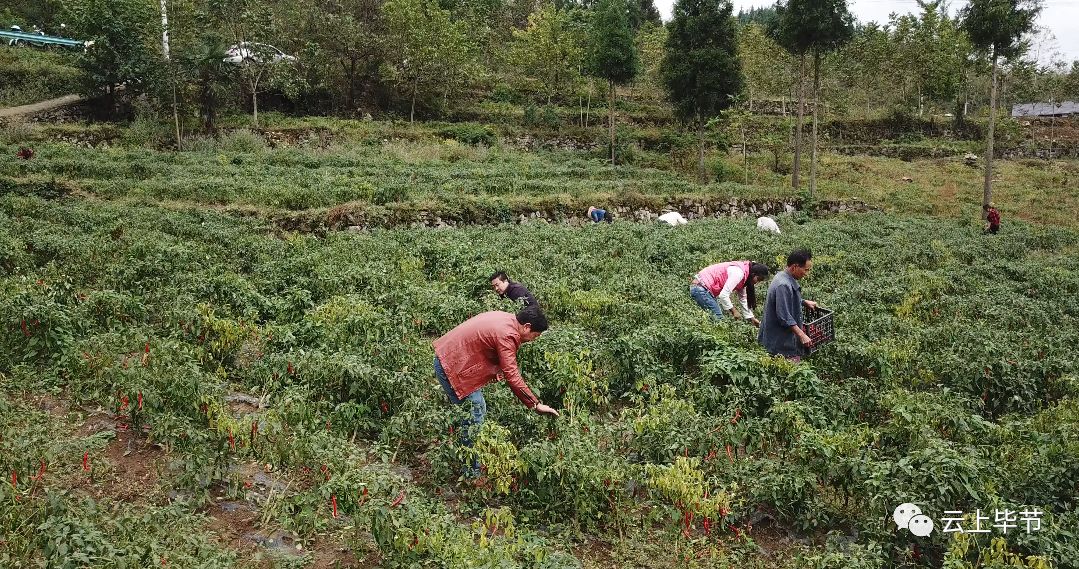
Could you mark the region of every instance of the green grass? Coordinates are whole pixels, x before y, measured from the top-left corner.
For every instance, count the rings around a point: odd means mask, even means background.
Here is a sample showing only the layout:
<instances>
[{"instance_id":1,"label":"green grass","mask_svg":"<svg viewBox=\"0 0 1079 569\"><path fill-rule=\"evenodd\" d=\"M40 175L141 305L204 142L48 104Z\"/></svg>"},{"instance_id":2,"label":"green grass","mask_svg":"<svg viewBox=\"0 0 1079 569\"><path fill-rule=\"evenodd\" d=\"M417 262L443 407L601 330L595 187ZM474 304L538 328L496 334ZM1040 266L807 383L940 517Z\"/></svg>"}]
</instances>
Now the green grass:
<instances>
[{"instance_id":1,"label":"green grass","mask_svg":"<svg viewBox=\"0 0 1079 569\"><path fill-rule=\"evenodd\" d=\"M5 41L0 46L0 108L36 103L51 98L78 92L82 74L74 65L74 56L70 54L29 48L12 48L7 46Z\"/></svg>"},{"instance_id":2,"label":"green grass","mask_svg":"<svg viewBox=\"0 0 1079 569\"><path fill-rule=\"evenodd\" d=\"M317 118L295 119L270 114L263 134L240 128L218 138L188 137L183 153L155 148L170 142L168 131L152 123L138 122L129 127L64 125L40 127L27 124L8 134L0 163L0 187L23 192L45 187L71 188L102 199L146 201L184 206L226 206L273 212L328 209L344 205L361 210L368 206L435 207L472 200L515 211L543 210L556 203L560 209L633 201L635 195L658 199L746 197L756 199L803 197L805 192L790 189L789 176L772 172L770 156L750 155L747 176L740 156L708 157L709 167L722 172L722 179L703 186L695 181L695 161L692 150L630 150L632 163L612 167L601 158L602 151L523 151L502 143L489 147L462 143L445 136L476 137L506 131L478 125L417 124L353 121ZM976 218L980 204L982 169L964 165L961 157L912 160L822 153L819 168L818 199L860 199L888 211ZM995 199L1005 219L1073 226L1079 201L1073 186L1079 177L1079 162L1071 161L998 161ZM21 162L13 157L17 146L28 143L36 147L35 159ZM653 146L663 135L645 130ZM808 163L803 164L804 184L808 184ZM226 120L243 123L242 116Z\"/></svg>"}]
</instances>

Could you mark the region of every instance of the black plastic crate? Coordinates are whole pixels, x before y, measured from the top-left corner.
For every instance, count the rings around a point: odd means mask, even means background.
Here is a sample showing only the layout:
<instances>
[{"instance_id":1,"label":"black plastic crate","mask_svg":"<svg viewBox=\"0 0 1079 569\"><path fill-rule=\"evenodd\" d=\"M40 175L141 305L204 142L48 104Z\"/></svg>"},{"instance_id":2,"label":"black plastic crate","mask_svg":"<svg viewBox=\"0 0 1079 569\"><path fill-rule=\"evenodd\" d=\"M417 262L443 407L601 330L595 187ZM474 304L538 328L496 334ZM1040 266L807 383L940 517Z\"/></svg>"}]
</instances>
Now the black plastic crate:
<instances>
[{"instance_id":1,"label":"black plastic crate","mask_svg":"<svg viewBox=\"0 0 1079 569\"><path fill-rule=\"evenodd\" d=\"M817 308L813 309L806 307L803 312L804 330L813 341L812 347L803 349L810 354L815 352L824 346L835 341L835 331L833 321L833 311L818 306Z\"/></svg>"}]
</instances>

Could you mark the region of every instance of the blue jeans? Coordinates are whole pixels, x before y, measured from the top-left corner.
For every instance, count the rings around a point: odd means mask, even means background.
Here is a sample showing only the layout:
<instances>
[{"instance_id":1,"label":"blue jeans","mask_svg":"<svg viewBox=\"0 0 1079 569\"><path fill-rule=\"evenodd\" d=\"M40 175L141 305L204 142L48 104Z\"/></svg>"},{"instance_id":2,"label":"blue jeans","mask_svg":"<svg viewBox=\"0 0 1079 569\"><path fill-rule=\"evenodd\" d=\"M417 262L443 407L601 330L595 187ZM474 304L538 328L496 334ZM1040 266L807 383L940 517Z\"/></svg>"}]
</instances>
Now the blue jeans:
<instances>
[{"instance_id":1,"label":"blue jeans","mask_svg":"<svg viewBox=\"0 0 1079 569\"><path fill-rule=\"evenodd\" d=\"M717 301L705 287L698 285L690 285L689 294L700 307L711 312L714 318L722 320L724 316L722 308L718 305Z\"/></svg>"},{"instance_id":2,"label":"blue jeans","mask_svg":"<svg viewBox=\"0 0 1079 569\"><path fill-rule=\"evenodd\" d=\"M464 418L460 424L460 444L469 449L473 448L474 441L479 432L486 414L486 404L481 388L462 399L457 396L452 387L437 355L433 362L435 375L451 403L459 405L467 401L470 405L470 416ZM465 476L474 478L480 476L480 465L478 459L473 458L472 462L465 470Z\"/></svg>"}]
</instances>

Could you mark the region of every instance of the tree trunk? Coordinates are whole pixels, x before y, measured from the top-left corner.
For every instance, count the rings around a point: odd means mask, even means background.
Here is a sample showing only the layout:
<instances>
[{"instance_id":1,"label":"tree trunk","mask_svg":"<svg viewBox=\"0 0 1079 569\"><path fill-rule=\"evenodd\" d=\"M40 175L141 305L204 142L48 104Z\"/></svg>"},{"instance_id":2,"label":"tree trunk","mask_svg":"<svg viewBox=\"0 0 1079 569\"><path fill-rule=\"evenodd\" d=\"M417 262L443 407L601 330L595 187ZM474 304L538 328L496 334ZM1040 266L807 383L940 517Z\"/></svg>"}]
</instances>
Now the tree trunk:
<instances>
[{"instance_id":1,"label":"tree trunk","mask_svg":"<svg viewBox=\"0 0 1079 569\"><path fill-rule=\"evenodd\" d=\"M990 99L990 114L987 132L987 144L985 160L985 170L983 194L983 201L982 218L984 219L987 213L988 207L992 200L992 166L994 151L994 130L997 108L997 93L998 59L995 47L992 56L992 75Z\"/></svg>"},{"instance_id":2,"label":"tree trunk","mask_svg":"<svg viewBox=\"0 0 1079 569\"><path fill-rule=\"evenodd\" d=\"M253 115L253 124L256 128L259 126L258 121L258 108L257 99L258 79L256 79L252 85L252 93Z\"/></svg>"},{"instance_id":3,"label":"tree trunk","mask_svg":"<svg viewBox=\"0 0 1079 569\"><path fill-rule=\"evenodd\" d=\"M798 91L798 102L797 117L795 135L795 147L792 171L792 187L797 190L800 186L800 165L803 135L802 134L802 127L804 119L804 106L805 100L804 87L805 65L805 54L800 54L800 65Z\"/></svg>"},{"instance_id":4,"label":"tree trunk","mask_svg":"<svg viewBox=\"0 0 1079 569\"><path fill-rule=\"evenodd\" d=\"M355 88L356 66L356 58L350 56L349 61L349 67L347 73L348 79L347 102L348 111L350 115L355 111Z\"/></svg>"},{"instance_id":5,"label":"tree trunk","mask_svg":"<svg viewBox=\"0 0 1079 569\"><path fill-rule=\"evenodd\" d=\"M418 80L414 80L411 100L410 119L410 124L414 123L414 114L417 91L418 85L417 87Z\"/></svg>"},{"instance_id":6,"label":"tree trunk","mask_svg":"<svg viewBox=\"0 0 1079 569\"><path fill-rule=\"evenodd\" d=\"M747 139L746 126L743 124L741 128L743 159L743 164L745 185L749 186L748 156L747 147Z\"/></svg>"},{"instance_id":7,"label":"tree trunk","mask_svg":"<svg viewBox=\"0 0 1079 569\"><path fill-rule=\"evenodd\" d=\"M590 115L590 109L591 95L593 91L594 87L594 82L590 77L589 82L589 86L586 101L585 113L584 118L584 127L587 128L589 123Z\"/></svg>"},{"instance_id":8,"label":"tree trunk","mask_svg":"<svg viewBox=\"0 0 1079 569\"><path fill-rule=\"evenodd\" d=\"M812 142L811 161L810 184L809 190L810 200L815 199L818 152L818 110L820 105L819 96L819 85L820 65L821 55L818 53L814 53L814 73L813 92L814 108L812 112Z\"/></svg>"},{"instance_id":9,"label":"tree trunk","mask_svg":"<svg viewBox=\"0 0 1079 569\"><path fill-rule=\"evenodd\" d=\"M701 184L707 183L707 180L704 163L705 134L704 127L704 122L698 114L697 120L698 128L698 177Z\"/></svg>"},{"instance_id":10,"label":"tree trunk","mask_svg":"<svg viewBox=\"0 0 1079 569\"><path fill-rule=\"evenodd\" d=\"M611 161L612 167L615 163L615 122L614 124L615 85L613 81L609 81L609 99L608 103L609 113L609 125Z\"/></svg>"}]
</instances>

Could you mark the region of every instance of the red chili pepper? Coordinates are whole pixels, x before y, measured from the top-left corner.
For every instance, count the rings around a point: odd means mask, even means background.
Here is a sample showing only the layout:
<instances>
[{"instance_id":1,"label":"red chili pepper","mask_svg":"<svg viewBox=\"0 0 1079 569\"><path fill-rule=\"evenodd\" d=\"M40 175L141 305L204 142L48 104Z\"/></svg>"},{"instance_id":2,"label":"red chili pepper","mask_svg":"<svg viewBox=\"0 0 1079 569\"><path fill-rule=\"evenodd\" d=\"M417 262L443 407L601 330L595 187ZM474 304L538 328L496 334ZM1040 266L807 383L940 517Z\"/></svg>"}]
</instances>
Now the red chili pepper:
<instances>
[{"instance_id":1,"label":"red chili pepper","mask_svg":"<svg viewBox=\"0 0 1079 569\"><path fill-rule=\"evenodd\" d=\"M258 429L258 421L256 420L252 422L251 428L250 441L251 446L254 446L255 441L257 437Z\"/></svg>"},{"instance_id":2,"label":"red chili pepper","mask_svg":"<svg viewBox=\"0 0 1079 569\"><path fill-rule=\"evenodd\" d=\"M28 330L27 327L25 320L21 320L21 327L24 337L28 337L31 335Z\"/></svg>"},{"instance_id":3,"label":"red chili pepper","mask_svg":"<svg viewBox=\"0 0 1079 569\"><path fill-rule=\"evenodd\" d=\"M46 472L47 467L45 462L42 458L42 460L40 460L40 464L39 471L35 479L39 480L43 477Z\"/></svg>"},{"instance_id":4,"label":"red chili pepper","mask_svg":"<svg viewBox=\"0 0 1079 569\"><path fill-rule=\"evenodd\" d=\"M233 433L230 427L230 431L228 437L229 444L230 446L230 450L235 450L235 442Z\"/></svg>"},{"instance_id":5,"label":"red chili pepper","mask_svg":"<svg viewBox=\"0 0 1079 569\"><path fill-rule=\"evenodd\" d=\"M142 392L139 392L137 396L138 405L138 409L142 410L143 406L143 396Z\"/></svg>"},{"instance_id":6,"label":"red chili pepper","mask_svg":"<svg viewBox=\"0 0 1079 569\"><path fill-rule=\"evenodd\" d=\"M119 411L123 411L127 408L129 403L129 398L125 395L120 398L121 404L119 410Z\"/></svg>"},{"instance_id":7,"label":"red chili pepper","mask_svg":"<svg viewBox=\"0 0 1079 569\"><path fill-rule=\"evenodd\" d=\"M332 509L332 514L335 519L338 517L337 508L337 504L336 495L332 495L331 497Z\"/></svg>"},{"instance_id":8,"label":"red chili pepper","mask_svg":"<svg viewBox=\"0 0 1079 569\"><path fill-rule=\"evenodd\" d=\"M721 517L725 517L728 515L729 511L728 509L721 507L720 509L720 513Z\"/></svg>"},{"instance_id":9,"label":"red chili pepper","mask_svg":"<svg viewBox=\"0 0 1079 569\"><path fill-rule=\"evenodd\" d=\"M83 453L84 454L82 462L82 467L84 471L88 471L89 469L89 462L88 451Z\"/></svg>"},{"instance_id":10,"label":"red chili pepper","mask_svg":"<svg viewBox=\"0 0 1079 569\"><path fill-rule=\"evenodd\" d=\"M388 407L387 403L383 400L380 404L380 408L381 408L383 414L387 414L388 412Z\"/></svg>"},{"instance_id":11,"label":"red chili pepper","mask_svg":"<svg viewBox=\"0 0 1079 569\"><path fill-rule=\"evenodd\" d=\"M739 528L735 526L732 526L732 529L736 536L736 537L740 537L743 535L742 534Z\"/></svg>"},{"instance_id":12,"label":"red chili pepper","mask_svg":"<svg viewBox=\"0 0 1079 569\"><path fill-rule=\"evenodd\" d=\"M406 490L402 490L395 500L391 503L390 507L393 508L399 505L404 499L406 494Z\"/></svg>"},{"instance_id":13,"label":"red chili pepper","mask_svg":"<svg viewBox=\"0 0 1079 569\"><path fill-rule=\"evenodd\" d=\"M287 364L287 373L290 375L294 375L294 369L290 360Z\"/></svg>"},{"instance_id":14,"label":"red chili pepper","mask_svg":"<svg viewBox=\"0 0 1079 569\"><path fill-rule=\"evenodd\" d=\"M452 436L454 435L455 431L455 429L453 425L449 426L449 435Z\"/></svg>"},{"instance_id":15,"label":"red chili pepper","mask_svg":"<svg viewBox=\"0 0 1079 569\"><path fill-rule=\"evenodd\" d=\"M18 481L17 472L13 470L12 473L12 485L13 489L17 489Z\"/></svg>"},{"instance_id":16,"label":"red chili pepper","mask_svg":"<svg viewBox=\"0 0 1079 569\"><path fill-rule=\"evenodd\" d=\"M703 525L704 529L706 535L710 535L711 521L709 517L705 517L703 521Z\"/></svg>"},{"instance_id":17,"label":"red chili pepper","mask_svg":"<svg viewBox=\"0 0 1079 569\"><path fill-rule=\"evenodd\" d=\"M704 461L709 461L715 458L717 454L716 449L714 448L705 456Z\"/></svg>"},{"instance_id":18,"label":"red chili pepper","mask_svg":"<svg viewBox=\"0 0 1079 569\"><path fill-rule=\"evenodd\" d=\"M731 419L731 423L732 425L736 425L738 421L741 417L741 413L740 408L736 408L735 414L733 418Z\"/></svg>"},{"instance_id":19,"label":"red chili pepper","mask_svg":"<svg viewBox=\"0 0 1079 569\"><path fill-rule=\"evenodd\" d=\"M726 446L726 451L730 461L733 464L734 461L731 447L728 443Z\"/></svg>"},{"instance_id":20,"label":"red chili pepper","mask_svg":"<svg viewBox=\"0 0 1079 569\"><path fill-rule=\"evenodd\" d=\"M145 343L144 352L145 354L149 354L150 352L150 343L148 342Z\"/></svg>"},{"instance_id":21,"label":"red chili pepper","mask_svg":"<svg viewBox=\"0 0 1079 569\"><path fill-rule=\"evenodd\" d=\"M167 564L166 556L165 558L164 555L161 559L161 563L162 567L166 566Z\"/></svg>"},{"instance_id":22,"label":"red chili pepper","mask_svg":"<svg viewBox=\"0 0 1079 569\"><path fill-rule=\"evenodd\" d=\"M368 495L368 488L364 487L362 491L361 499L358 505L361 506L365 503Z\"/></svg>"}]
</instances>

